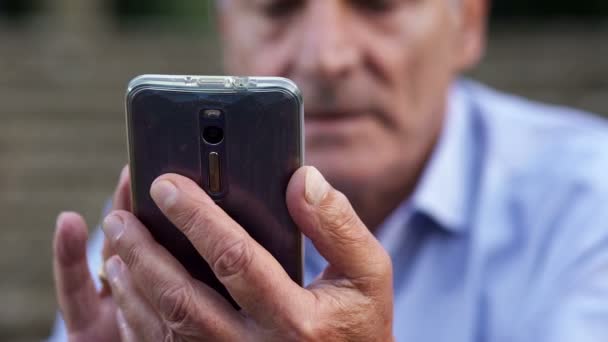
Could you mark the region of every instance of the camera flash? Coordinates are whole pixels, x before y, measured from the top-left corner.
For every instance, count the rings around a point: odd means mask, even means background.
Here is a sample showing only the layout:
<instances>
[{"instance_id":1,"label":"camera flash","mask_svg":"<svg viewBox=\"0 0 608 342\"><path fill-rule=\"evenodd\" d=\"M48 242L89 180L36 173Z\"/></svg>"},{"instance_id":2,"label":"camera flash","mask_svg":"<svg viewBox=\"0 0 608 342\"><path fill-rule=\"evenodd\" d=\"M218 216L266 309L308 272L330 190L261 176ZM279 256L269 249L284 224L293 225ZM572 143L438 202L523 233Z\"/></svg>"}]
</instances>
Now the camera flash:
<instances>
[{"instance_id":1,"label":"camera flash","mask_svg":"<svg viewBox=\"0 0 608 342\"><path fill-rule=\"evenodd\" d=\"M221 117L222 113L220 110L213 109L209 109L204 111L204 115L206 118L213 119L218 119Z\"/></svg>"}]
</instances>

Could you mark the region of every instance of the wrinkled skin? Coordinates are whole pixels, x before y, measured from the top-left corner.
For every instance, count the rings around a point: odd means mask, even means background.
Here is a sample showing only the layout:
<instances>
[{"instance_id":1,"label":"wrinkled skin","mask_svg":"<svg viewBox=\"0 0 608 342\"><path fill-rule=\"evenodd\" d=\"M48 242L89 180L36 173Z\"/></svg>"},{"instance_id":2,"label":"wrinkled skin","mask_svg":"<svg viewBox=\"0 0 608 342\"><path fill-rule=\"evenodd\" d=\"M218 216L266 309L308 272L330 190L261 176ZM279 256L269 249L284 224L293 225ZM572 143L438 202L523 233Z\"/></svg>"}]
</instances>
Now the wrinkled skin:
<instances>
[{"instance_id":1,"label":"wrinkled skin","mask_svg":"<svg viewBox=\"0 0 608 342\"><path fill-rule=\"evenodd\" d=\"M461 71L476 63L482 53L485 13L485 0L223 0L220 9L220 26L224 44L226 69L234 74L284 76L294 80L304 92L306 110L306 161L318 168L327 180L348 197L359 215L369 228L374 229L411 192L440 133L448 90L455 76Z\"/></svg>"},{"instance_id":2,"label":"wrinkled skin","mask_svg":"<svg viewBox=\"0 0 608 342\"><path fill-rule=\"evenodd\" d=\"M370 232L412 191L440 133L449 85L458 73L476 63L483 52L485 0L221 0L217 9L225 53L226 69L230 74L286 76L296 81L304 92L307 109L306 116L307 161L319 169L329 183L314 168L304 167L294 175L285 198L295 222L331 265L305 290L291 282L274 258L254 241L192 182L177 175L165 175L155 182L150 192L164 213L186 234L244 310L237 312L209 288L191 278L177 261L152 240L146 228L130 213L128 172L123 172L114 199L114 210L103 223L107 238L104 254L110 286L98 293L93 286L86 263L86 224L76 213L64 213L59 217L56 231L54 267L58 299L71 341L152 340L214 341L233 340L272 341L306 340L343 341L392 341L392 262Z\"/></svg>"},{"instance_id":3,"label":"wrinkled skin","mask_svg":"<svg viewBox=\"0 0 608 342\"><path fill-rule=\"evenodd\" d=\"M314 282L305 289L293 282L277 261L219 207L192 180L173 174L161 176L152 186L151 195L163 212L190 240L243 310L238 312L224 299L207 286L193 279L179 263L153 240L145 227L131 213L117 210L104 220L104 233L117 255L107 260L106 269L114 297L128 323L123 329L122 336L132 336L127 340L228 341L390 341L392 337L392 269L390 259L378 242L356 215L345 197L329 185L315 168L303 167L293 177L287 189L287 204L295 222L332 265Z\"/></svg>"}]
</instances>

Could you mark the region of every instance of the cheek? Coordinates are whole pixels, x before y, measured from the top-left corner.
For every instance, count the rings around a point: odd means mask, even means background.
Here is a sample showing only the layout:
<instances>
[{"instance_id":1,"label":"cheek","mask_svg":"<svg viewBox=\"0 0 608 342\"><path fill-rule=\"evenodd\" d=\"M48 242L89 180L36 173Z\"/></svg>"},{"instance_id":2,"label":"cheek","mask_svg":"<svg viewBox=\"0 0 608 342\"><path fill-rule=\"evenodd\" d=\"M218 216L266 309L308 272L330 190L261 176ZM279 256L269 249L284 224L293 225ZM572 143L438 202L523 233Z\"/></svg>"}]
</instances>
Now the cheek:
<instances>
[{"instance_id":1,"label":"cheek","mask_svg":"<svg viewBox=\"0 0 608 342\"><path fill-rule=\"evenodd\" d=\"M251 52L252 61L251 64L252 68L256 73L257 75L270 76L287 76L292 54L292 50L288 40L282 40L280 41L271 41L262 43L259 49Z\"/></svg>"},{"instance_id":2,"label":"cheek","mask_svg":"<svg viewBox=\"0 0 608 342\"><path fill-rule=\"evenodd\" d=\"M428 129L437 124L432 118L443 112L446 93L452 78L451 43L453 34L450 30L450 23L452 19L446 9L437 7L432 1L428 1L419 8L406 13L393 25L387 25L373 37L368 32L368 39L375 44L375 48L369 52L369 56L382 72L392 94L390 107L396 109L392 112L400 135L406 134L412 139L422 136L428 135Z\"/></svg>"},{"instance_id":3,"label":"cheek","mask_svg":"<svg viewBox=\"0 0 608 342\"><path fill-rule=\"evenodd\" d=\"M285 76L289 65L290 57L293 53L293 48L297 46L292 43L294 40L287 31L280 34L273 34L266 32L267 28L261 27L265 24L256 24L254 20L236 22L225 35L224 48L224 59L226 62L225 67L227 72L240 75L271 76Z\"/></svg>"},{"instance_id":4,"label":"cheek","mask_svg":"<svg viewBox=\"0 0 608 342\"><path fill-rule=\"evenodd\" d=\"M340 188L356 185L364 187L371 182L392 182L395 177L401 177L416 158L417 153L413 153L414 146L402 137L397 138L384 127L375 122L361 127L356 134L338 141L336 137L318 136L307 133L306 146L306 162L319 168L330 181ZM330 144L324 139L330 139Z\"/></svg>"}]
</instances>

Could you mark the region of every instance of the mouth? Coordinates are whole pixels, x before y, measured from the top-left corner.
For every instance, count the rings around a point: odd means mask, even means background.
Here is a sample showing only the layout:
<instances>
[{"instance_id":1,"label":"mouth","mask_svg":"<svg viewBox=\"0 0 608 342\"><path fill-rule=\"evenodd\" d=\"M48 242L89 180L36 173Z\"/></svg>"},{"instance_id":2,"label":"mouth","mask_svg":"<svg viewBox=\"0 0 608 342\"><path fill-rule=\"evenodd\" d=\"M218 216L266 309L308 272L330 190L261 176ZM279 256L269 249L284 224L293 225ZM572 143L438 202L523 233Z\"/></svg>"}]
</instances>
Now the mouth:
<instances>
[{"instance_id":1,"label":"mouth","mask_svg":"<svg viewBox=\"0 0 608 342\"><path fill-rule=\"evenodd\" d=\"M307 112L305 118L307 134L314 136L324 135L341 136L353 135L359 133L368 124L373 120L371 113L357 110L346 110L342 111L320 112Z\"/></svg>"},{"instance_id":2,"label":"mouth","mask_svg":"<svg viewBox=\"0 0 608 342\"><path fill-rule=\"evenodd\" d=\"M311 123L316 125L329 124L336 124L345 122L354 121L362 117L367 115L367 113L361 110L337 110L335 111L315 111L307 112L305 118L307 124Z\"/></svg>"}]
</instances>

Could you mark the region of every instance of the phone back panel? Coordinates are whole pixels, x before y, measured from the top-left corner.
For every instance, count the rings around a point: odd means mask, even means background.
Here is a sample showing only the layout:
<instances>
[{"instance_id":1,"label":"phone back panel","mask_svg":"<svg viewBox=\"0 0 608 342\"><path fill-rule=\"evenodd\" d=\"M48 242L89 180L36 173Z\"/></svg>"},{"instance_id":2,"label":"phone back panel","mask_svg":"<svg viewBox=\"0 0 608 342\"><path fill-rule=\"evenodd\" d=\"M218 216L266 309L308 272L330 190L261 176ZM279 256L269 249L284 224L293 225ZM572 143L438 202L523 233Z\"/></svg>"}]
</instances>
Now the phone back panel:
<instances>
[{"instance_id":1,"label":"phone back panel","mask_svg":"<svg viewBox=\"0 0 608 342\"><path fill-rule=\"evenodd\" d=\"M244 89L214 90L194 88L141 83L129 91L127 98L127 119L134 213L151 232L155 239L180 261L192 275L218 291L235 305L228 293L214 275L210 268L182 233L167 220L150 197L149 190L152 183L159 176L168 173L176 173L190 178L209 193L208 149L202 141L200 113L206 109L220 109L225 117L223 149L221 157L222 193L211 195L215 202L277 259L295 282L302 284L302 236L290 217L285 200L285 192L291 176L303 163L302 128L302 103L298 94L281 86L258 89Z\"/></svg>"}]
</instances>

